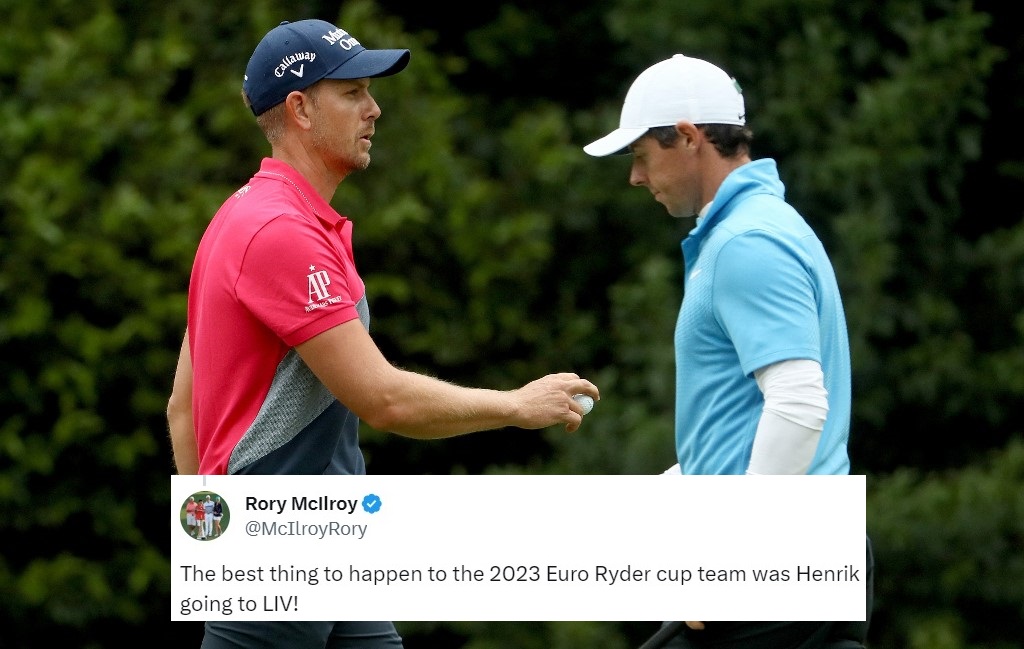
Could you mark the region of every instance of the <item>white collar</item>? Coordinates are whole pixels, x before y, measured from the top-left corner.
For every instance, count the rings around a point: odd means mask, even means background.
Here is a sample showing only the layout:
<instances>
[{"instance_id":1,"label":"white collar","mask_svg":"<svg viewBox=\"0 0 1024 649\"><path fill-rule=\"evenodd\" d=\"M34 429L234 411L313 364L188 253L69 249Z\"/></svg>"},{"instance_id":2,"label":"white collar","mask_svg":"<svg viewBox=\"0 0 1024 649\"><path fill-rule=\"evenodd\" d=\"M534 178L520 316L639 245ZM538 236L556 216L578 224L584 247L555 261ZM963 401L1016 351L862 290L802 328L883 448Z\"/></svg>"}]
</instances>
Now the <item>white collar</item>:
<instances>
[{"instance_id":1,"label":"white collar","mask_svg":"<svg viewBox=\"0 0 1024 649\"><path fill-rule=\"evenodd\" d=\"M704 205L702 209L698 213L696 221L695 226L700 226L701 222L706 215L710 209L713 201Z\"/></svg>"}]
</instances>

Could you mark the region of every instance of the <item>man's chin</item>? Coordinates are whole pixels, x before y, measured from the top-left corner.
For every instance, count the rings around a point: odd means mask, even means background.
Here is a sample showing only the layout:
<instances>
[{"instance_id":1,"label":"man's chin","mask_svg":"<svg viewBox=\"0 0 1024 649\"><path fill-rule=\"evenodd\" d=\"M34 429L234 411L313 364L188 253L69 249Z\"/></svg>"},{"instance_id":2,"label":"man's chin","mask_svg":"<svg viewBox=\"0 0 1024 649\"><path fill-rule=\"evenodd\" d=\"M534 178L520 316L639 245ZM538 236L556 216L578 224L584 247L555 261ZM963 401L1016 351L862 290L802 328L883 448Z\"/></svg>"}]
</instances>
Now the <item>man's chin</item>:
<instances>
[{"instance_id":1,"label":"man's chin","mask_svg":"<svg viewBox=\"0 0 1024 649\"><path fill-rule=\"evenodd\" d=\"M371 160L370 156L367 154L359 157L353 161L352 168L353 171L364 171L369 167Z\"/></svg>"},{"instance_id":2,"label":"man's chin","mask_svg":"<svg viewBox=\"0 0 1024 649\"><path fill-rule=\"evenodd\" d=\"M689 210L675 206L668 205L659 200L658 202L664 206L669 215L675 218L691 218L697 215L690 210Z\"/></svg>"}]
</instances>

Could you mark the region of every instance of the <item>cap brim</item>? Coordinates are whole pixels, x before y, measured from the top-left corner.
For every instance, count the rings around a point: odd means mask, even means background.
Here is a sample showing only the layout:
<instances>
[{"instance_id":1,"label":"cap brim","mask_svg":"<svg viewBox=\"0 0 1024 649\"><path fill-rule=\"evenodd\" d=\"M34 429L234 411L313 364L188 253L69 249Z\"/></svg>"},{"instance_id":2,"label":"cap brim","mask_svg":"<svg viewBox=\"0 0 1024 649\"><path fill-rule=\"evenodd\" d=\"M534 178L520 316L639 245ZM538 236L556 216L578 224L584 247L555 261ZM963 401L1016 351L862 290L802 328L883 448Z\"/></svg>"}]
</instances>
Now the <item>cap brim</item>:
<instances>
[{"instance_id":1,"label":"cap brim","mask_svg":"<svg viewBox=\"0 0 1024 649\"><path fill-rule=\"evenodd\" d=\"M324 78L335 79L350 79L371 78L388 76L398 73L406 67L410 58L410 51L406 49L384 49L374 50L364 49L351 57L335 69L324 76Z\"/></svg>"},{"instance_id":2,"label":"cap brim","mask_svg":"<svg viewBox=\"0 0 1024 649\"><path fill-rule=\"evenodd\" d=\"M584 152L592 156L599 157L611 155L619 155L629 153L628 147L649 130L645 127L637 128L620 128L597 140L583 147Z\"/></svg>"}]
</instances>

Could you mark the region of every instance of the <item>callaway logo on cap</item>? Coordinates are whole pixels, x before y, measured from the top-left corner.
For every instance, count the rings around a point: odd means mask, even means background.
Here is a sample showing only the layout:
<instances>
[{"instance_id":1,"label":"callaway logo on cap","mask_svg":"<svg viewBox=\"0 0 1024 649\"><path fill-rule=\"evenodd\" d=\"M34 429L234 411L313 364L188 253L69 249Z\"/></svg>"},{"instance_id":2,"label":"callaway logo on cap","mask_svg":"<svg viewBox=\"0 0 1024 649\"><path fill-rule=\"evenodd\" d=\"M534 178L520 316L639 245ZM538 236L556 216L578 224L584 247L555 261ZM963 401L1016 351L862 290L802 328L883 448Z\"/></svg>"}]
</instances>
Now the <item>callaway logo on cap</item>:
<instances>
[{"instance_id":1,"label":"callaway logo on cap","mask_svg":"<svg viewBox=\"0 0 1024 649\"><path fill-rule=\"evenodd\" d=\"M246 68L243 89L249 99L253 114L259 115L282 102L290 92L303 89L323 79L353 79L389 76L405 68L410 58L410 51L405 49L368 50L346 31L322 20L309 19L295 22L283 22L266 34L253 53Z\"/></svg>"}]
</instances>

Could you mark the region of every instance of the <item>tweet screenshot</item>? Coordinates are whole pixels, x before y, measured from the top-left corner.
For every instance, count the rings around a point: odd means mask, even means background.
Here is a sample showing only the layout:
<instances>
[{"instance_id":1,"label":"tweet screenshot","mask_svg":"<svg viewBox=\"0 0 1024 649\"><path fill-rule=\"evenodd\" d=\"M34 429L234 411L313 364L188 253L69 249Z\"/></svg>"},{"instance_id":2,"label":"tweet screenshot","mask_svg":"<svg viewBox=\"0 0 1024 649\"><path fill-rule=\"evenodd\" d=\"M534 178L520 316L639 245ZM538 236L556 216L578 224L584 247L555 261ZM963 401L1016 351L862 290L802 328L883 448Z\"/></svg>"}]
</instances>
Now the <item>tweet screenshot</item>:
<instances>
[{"instance_id":1,"label":"tweet screenshot","mask_svg":"<svg viewBox=\"0 0 1024 649\"><path fill-rule=\"evenodd\" d=\"M176 476L171 476L171 620L319 620L600 621L701 620L814 621L866 619L865 476L460 475L286 476Z\"/></svg>"}]
</instances>

